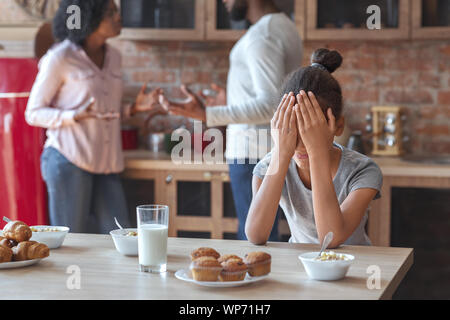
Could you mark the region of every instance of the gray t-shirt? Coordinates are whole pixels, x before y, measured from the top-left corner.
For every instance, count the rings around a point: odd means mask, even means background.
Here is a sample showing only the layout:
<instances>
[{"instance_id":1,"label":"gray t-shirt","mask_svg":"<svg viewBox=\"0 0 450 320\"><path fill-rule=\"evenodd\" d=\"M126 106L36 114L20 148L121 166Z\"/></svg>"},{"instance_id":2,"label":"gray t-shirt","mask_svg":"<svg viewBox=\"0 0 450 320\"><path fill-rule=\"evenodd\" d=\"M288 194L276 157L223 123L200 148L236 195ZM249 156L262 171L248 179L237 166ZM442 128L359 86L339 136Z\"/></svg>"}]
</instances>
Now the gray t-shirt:
<instances>
[{"instance_id":1,"label":"gray t-shirt","mask_svg":"<svg viewBox=\"0 0 450 320\"><path fill-rule=\"evenodd\" d=\"M314 217L312 195L312 190L305 187L298 174L295 161L292 159L289 166L282 191L280 205L284 212L291 232L291 237L289 241L293 243L319 243ZM380 192L382 184L382 174L380 169L376 163L370 158L355 151L346 148L336 143L333 144L342 150L341 160L333 182L339 204L342 204L347 197L352 191L363 188L370 188L378 190L374 199L380 198ZM348 245L372 245L365 231L365 225L368 218L368 209L361 222L354 232L344 243ZM256 166L252 173L261 179L263 179L267 171L271 158L271 153L268 153Z\"/></svg>"}]
</instances>

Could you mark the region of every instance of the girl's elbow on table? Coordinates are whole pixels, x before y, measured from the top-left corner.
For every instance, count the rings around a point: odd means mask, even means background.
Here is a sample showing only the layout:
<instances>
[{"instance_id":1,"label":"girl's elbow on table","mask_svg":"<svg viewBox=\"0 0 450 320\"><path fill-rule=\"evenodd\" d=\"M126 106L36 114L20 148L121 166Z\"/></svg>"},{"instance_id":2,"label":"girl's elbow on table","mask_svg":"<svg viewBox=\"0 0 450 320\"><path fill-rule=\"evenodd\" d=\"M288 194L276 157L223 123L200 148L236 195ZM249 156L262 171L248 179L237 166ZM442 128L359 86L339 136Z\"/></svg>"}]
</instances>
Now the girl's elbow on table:
<instances>
[{"instance_id":1,"label":"girl's elbow on table","mask_svg":"<svg viewBox=\"0 0 450 320\"><path fill-rule=\"evenodd\" d=\"M268 239L268 235L267 237L263 237L257 230L252 230L252 228L251 223L247 223L245 227L245 233L248 240L250 242L255 245L265 245Z\"/></svg>"}]
</instances>

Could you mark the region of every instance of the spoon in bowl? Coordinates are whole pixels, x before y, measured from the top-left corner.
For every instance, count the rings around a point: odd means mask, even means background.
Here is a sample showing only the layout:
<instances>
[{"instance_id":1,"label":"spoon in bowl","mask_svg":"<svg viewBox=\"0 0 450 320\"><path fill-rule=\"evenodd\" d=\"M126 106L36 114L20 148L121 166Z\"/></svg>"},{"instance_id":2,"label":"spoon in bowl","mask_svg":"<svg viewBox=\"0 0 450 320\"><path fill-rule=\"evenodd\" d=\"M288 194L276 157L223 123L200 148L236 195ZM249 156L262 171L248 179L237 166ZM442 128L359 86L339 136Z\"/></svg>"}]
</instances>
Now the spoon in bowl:
<instances>
[{"instance_id":1,"label":"spoon in bowl","mask_svg":"<svg viewBox=\"0 0 450 320\"><path fill-rule=\"evenodd\" d=\"M118 227L123 230L124 228L121 226L115 216L114 218L115 222Z\"/></svg>"},{"instance_id":2,"label":"spoon in bowl","mask_svg":"<svg viewBox=\"0 0 450 320\"><path fill-rule=\"evenodd\" d=\"M320 257L322 252L326 249L333 239L334 234L333 233L331 230L329 233L328 232L324 238L321 249L317 257Z\"/></svg>"}]
</instances>

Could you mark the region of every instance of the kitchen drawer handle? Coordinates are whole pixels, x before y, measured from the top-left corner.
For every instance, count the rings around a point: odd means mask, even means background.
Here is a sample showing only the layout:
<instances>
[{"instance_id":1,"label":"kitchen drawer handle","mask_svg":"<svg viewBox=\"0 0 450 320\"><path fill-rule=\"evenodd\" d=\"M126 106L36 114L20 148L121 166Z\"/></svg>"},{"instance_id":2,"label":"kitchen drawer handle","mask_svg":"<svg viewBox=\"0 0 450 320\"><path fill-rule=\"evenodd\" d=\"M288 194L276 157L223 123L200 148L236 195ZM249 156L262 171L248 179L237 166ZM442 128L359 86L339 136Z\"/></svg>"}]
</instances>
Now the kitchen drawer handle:
<instances>
[{"instance_id":1,"label":"kitchen drawer handle","mask_svg":"<svg viewBox=\"0 0 450 320\"><path fill-rule=\"evenodd\" d=\"M166 178L166 180L165 180L167 184L170 184L173 180L173 176L172 175L168 175Z\"/></svg>"}]
</instances>

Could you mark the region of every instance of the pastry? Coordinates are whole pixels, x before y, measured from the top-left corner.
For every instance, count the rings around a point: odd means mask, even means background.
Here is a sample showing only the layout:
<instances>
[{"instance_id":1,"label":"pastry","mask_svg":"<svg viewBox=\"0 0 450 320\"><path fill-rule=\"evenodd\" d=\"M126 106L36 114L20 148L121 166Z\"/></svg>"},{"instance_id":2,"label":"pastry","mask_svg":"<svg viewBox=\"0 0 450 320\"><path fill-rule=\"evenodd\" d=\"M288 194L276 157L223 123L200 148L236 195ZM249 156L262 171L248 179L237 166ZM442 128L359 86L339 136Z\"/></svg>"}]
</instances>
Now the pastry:
<instances>
[{"instance_id":1,"label":"pastry","mask_svg":"<svg viewBox=\"0 0 450 320\"><path fill-rule=\"evenodd\" d=\"M207 256L213 257L216 259L217 259L221 256L220 255L215 249L206 247L202 247L195 250L191 253L191 259L194 260L200 257Z\"/></svg>"},{"instance_id":2,"label":"pastry","mask_svg":"<svg viewBox=\"0 0 450 320\"><path fill-rule=\"evenodd\" d=\"M270 254L263 252L252 252L245 255L244 259L244 263L248 266L248 272L250 276L261 276L270 273L271 269L271 258Z\"/></svg>"},{"instance_id":3,"label":"pastry","mask_svg":"<svg viewBox=\"0 0 450 320\"><path fill-rule=\"evenodd\" d=\"M239 256L232 254L226 254L221 256L219 257L221 258L218 258L219 263L221 263L221 264L226 261L232 259L237 259L243 261Z\"/></svg>"},{"instance_id":4,"label":"pastry","mask_svg":"<svg viewBox=\"0 0 450 320\"><path fill-rule=\"evenodd\" d=\"M9 262L12 260L13 253L11 249L12 248L10 248L6 246L0 245L0 263Z\"/></svg>"},{"instance_id":5,"label":"pastry","mask_svg":"<svg viewBox=\"0 0 450 320\"><path fill-rule=\"evenodd\" d=\"M23 242L20 242L17 246L13 248L13 261L19 261L39 259L45 258L49 256L49 248L44 244L33 241L27 241Z\"/></svg>"},{"instance_id":6,"label":"pastry","mask_svg":"<svg viewBox=\"0 0 450 320\"><path fill-rule=\"evenodd\" d=\"M1 245L11 248L17 245L17 242L12 240L10 240L4 237L0 236L0 245Z\"/></svg>"},{"instance_id":7,"label":"pastry","mask_svg":"<svg viewBox=\"0 0 450 320\"><path fill-rule=\"evenodd\" d=\"M190 269L191 269L193 279L197 281L217 281L222 268L221 264L217 260L216 258L209 256L203 256L192 261Z\"/></svg>"},{"instance_id":8,"label":"pastry","mask_svg":"<svg viewBox=\"0 0 450 320\"><path fill-rule=\"evenodd\" d=\"M28 225L20 221L12 221L8 223L7 223L3 230L3 236L10 240L13 240L20 243L20 242L27 241L32 237L32 232Z\"/></svg>"},{"instance_id":9,"label":"pastry","mask_svg":"<svg viewBox=\"0 0 450 320\"><path fill-rule=\"evenodd\" d=\"M247 265L240 258L238 259L229 259L221 263L222 268L223 268L221 272L220 271L219 279L222 281L240 281L244 280L245 277L248 269Z\"/></svg>"}]
</instances>

